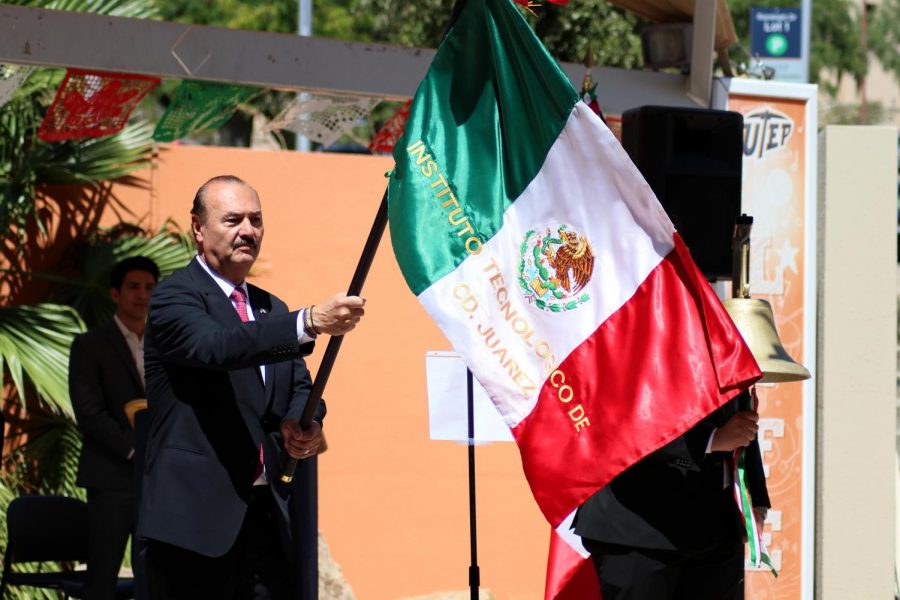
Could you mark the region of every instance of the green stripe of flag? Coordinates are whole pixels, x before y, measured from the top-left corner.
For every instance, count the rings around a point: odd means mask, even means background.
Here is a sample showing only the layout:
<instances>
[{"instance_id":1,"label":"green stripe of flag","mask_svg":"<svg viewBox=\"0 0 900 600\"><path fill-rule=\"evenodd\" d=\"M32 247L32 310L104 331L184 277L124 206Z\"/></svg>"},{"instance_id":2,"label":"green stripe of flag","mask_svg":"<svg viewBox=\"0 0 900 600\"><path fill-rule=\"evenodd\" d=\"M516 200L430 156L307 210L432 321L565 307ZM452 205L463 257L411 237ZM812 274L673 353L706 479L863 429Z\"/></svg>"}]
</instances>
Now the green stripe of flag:
<instances>
[{"instance_id":1,"label":"green stripe of flag","mask_svg":"<svg viewBox=\"0 0 900 600\"><path fill-rule=\"evenodd\" d=\"M566 77L510 0L467 0L464 10L437 52L433 62L414 99L404 133L394 149L396 167L389 185L389 214L392 241L399 264L409 286L417 295L456 267L498 231L504 212L535 177L579 98Z\"/></svg>"}]
</instances>

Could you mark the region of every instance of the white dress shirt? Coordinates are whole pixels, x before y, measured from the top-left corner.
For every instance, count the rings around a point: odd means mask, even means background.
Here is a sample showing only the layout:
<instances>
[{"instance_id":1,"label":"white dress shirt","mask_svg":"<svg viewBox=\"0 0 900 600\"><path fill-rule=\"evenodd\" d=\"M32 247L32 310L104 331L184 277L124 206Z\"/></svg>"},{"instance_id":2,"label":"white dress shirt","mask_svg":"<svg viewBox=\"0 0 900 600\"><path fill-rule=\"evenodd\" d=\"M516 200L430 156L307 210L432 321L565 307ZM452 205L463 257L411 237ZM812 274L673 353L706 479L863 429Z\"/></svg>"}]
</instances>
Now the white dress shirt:
<instances>
[{"instance_id":1,"label":"white dress shirt","mask_svg":"<svg viewBox=\"0 0 900 600\"><path fill-rule=\"evenodd\" d=\"M144 356L143 352L144 348L143 340L143 336L139 336L132 331L119 319L118 315L114 315L114 321L123 335L135 362L142 386L145 386L144 373Z\"/></svg>"},{"instance_id":2,"label":"white dress shirt","mask_svg":"<svg viewBox=\"0 0 900 600\"><path fill-rule=\"evenodd\" d=\"M135 363L142 386L145 387L143 343L143 336L139 336L132 331L119 319L118 315L114 315L114 321L124 337ZM128 461L132 459L134 454L134 449L131 449L127 457Z\"/></svg>"}]
</instances>

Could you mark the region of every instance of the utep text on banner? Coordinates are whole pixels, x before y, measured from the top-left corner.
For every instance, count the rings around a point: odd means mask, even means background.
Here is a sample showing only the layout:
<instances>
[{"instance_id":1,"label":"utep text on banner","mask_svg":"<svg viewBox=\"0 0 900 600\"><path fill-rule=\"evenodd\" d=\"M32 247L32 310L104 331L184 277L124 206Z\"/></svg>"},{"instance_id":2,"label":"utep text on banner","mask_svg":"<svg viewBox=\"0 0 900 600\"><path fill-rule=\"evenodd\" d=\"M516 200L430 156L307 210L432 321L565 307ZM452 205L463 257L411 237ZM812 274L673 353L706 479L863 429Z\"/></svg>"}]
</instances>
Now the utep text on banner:
<instances>
[{"instance_id":1,"label":"utep text on banner","mask_svg":"<svg viewBox=\"0 0 900 600\"><path fill-rule=\"evenodd\" d=\"M394 151L396 167L389 184L389 215L393 247L404 278L487 391L516 438L527 479L541 511L553 527L559 526L580 504L631 464L680 435L760 376L756 362L651 191L613 135L579 96L510 0L469 0L441 46L413 101L405 131Z\"/></svg>"}]
</instances>

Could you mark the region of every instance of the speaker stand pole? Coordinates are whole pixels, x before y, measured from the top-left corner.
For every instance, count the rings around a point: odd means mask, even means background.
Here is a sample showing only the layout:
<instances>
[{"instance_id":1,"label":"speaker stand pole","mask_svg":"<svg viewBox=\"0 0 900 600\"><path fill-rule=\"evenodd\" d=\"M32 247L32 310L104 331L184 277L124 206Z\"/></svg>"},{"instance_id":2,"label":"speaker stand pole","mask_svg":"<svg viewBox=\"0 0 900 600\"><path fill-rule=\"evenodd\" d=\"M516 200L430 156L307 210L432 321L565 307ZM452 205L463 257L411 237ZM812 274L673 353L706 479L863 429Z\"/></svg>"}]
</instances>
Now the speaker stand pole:
<instances>
[{"instance_id":1,"label":"speaker stand pole","mask_svg":"<svg viewBox=\"0 0 900 600\"><path fill-rule=\"evenodd\" d=\"M472 371L467 368L467 409L468 431L468 476L469 498L469 513L471 556L471 561L469 569L469 582L471 593L471 600L478 600L479 596L480 574L477 558L476 498L475 491L475 464L474 413L473 404L474 388Z\"/></svg>"}]
</instances>

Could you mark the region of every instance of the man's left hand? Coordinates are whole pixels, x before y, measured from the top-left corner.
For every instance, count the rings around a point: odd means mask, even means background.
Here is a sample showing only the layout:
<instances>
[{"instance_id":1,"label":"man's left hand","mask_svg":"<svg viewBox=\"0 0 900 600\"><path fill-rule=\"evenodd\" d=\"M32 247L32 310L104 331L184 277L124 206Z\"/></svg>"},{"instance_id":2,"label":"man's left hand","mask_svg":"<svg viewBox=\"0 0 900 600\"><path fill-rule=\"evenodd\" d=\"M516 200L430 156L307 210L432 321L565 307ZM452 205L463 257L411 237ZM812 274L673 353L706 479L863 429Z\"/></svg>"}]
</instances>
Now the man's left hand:
<instances>
[{"instance_id":1,"label":"man's left hand","mask_svg":"<svg viewBox=\"0 0 900 600\"><path fill-rule=\"evenodd\" d=\"M291 420L286 420L281 425L281 430L284 440L285 449L292 458L300 460L308 458L316 454L322 441L322 427L318 422L314 421L308 429L302 430L297 421Z\"/></svg>"}]
</instances>

